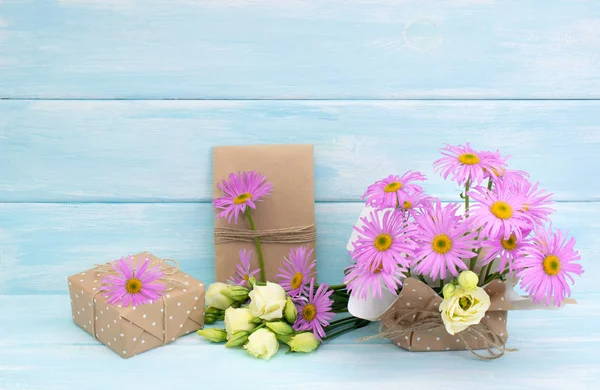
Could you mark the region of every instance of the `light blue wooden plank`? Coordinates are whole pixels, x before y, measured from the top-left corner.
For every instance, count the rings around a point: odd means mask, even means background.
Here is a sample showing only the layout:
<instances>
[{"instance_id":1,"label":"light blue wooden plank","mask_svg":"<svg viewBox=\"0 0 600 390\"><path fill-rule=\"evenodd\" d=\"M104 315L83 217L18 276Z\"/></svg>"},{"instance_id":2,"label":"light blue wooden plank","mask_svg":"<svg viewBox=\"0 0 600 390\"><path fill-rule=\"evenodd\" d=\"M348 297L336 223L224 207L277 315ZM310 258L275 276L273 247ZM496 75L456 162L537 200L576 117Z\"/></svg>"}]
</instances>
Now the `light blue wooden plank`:
<instances>
[{"instance_id":1,"label":"light blue wooden plank","mask_svg":"<svg viewBox=\"0 0 600 390\"><path fill-rule=\"evenodd\" d=\"M351 0L342 2L323 0L278 1L270 0L223 2L218 1L158 0L148 1L39 0L3 2L0 18L0 97L173 98L458 98L600 98L600 41L598 37L600 6L596 1L555 0L542 2L467 0L412 1L408 2Z\"/></svg>"},{"instance_id":2,"label":"light blue wooden plank","mask_svg":"<svg viewBox=\"0 0 600 390\"><path fill-rule=\"evenodd\" d=\"M66 276L91 268L95 264L116 259L121 256L146 250L162 257L169 257L178 260L183 271L207 283L214 281L212 223L213 213L209 204L191 204L0 204L0 294L54 294L67 292ZM320 280L337 285L343 278L343 269L349 265L350 259L345 247L362 207L360 203L324 203L316 205L318 271ZM569 230L576 239L586 273L576 280L573 292L575 298L586 293L599 291L594 275L600 273L600 249L597 239L600 235L600 203L560 203L553 220L556 227Z\"/></svg>"},{"instance_id":3,"label":"light blue wooden plank","mask_svg":"<svg viewBox=\"0 0 600 390\"><path fill-rule=\"evenodd\" d=\"M0 296L0 386L4 389L41 389L48 390L69 388L106 389L116 386L142 388L187 388L199 383L205 388L248 388L333 389L337 388L356 389L405 388L409 389L472 388L474 383L487 389L594 389L600 379L600 338L598 293L581 298L579 303L557 311L510 312L508 325L510 334L508 346L520 349L492 362L478 360L466 352L409 353L384 340L355 341L360 337L376 334L377 326L373 325L337 339L308 355L285 355L283 349L269 362L259 361L248 356L244 351L227 349L220 345L211 345L193 334L125 361L72 324L68 295L44 296ZM236 375L224 375L228 370Z\"/></svg>"},{"instance_id":4,"label":"light blue wooden plank","mask_svg":"<svg viewBox=\"0 0 600 390\"><path fill-rule=\"evenodd\" d=\"M458 199L459 188L433 174L432 162L440 156L438 150L446 143L458 144L470 141L475 148L497 150L511 156L510 167L526 170L559 200L600 200L600 180L590 180L590 167L600 166L600 124L598 117L600 101L396 101L390 102L346 101L66 101L0 101L0 201L50 202L62 201L209 201L212 196L211 146L223 144L290 143L315 143L315 191L317 201L357 201L369 184L391 173L398 173L411 169L420 170L431 179L424 185L427 191L448 200Z\"/></svg>"}]
</instances>

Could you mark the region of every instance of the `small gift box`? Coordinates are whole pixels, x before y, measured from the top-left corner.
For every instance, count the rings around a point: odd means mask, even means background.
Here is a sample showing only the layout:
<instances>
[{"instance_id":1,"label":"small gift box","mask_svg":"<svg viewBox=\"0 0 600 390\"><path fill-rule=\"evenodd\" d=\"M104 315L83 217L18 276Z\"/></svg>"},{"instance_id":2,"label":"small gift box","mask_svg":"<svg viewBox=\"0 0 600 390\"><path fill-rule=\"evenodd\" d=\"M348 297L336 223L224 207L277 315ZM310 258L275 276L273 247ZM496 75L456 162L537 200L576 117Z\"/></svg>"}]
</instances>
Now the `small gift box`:
<instances>
[{"instance_id":1,"label":"small gift box","mask_svg":"<svg viewBox=\"0 0 600 390\"><path fill-rule=\"evenodd\" d=\"M89 270L68 277L73 321L79 326L122 357L127 358L159 346L164 345L186 334L199 330L203 327L205 284L178 270L177 264L173 265L170 260L162 260L146 251L114 262L98 266Z\"/></svg>"},{"instance_id":2,"label":"small gift box","mask_svg":"<svg viewBox=\"0 0 600 390\"><path fill-rule=\"evenodd\" d=\"M240 215L233 218L216 218L215 223L215 272L217 281L223 282L235 274L240 250L253 248L256 239L260 241L264 258L264 272L267 280L273 280L285 257L289 254L291 248L301 245L311 249L315 249L316 237L314 202L314 178L313 145L254 145L250 146L219 146L213 148L214 168L214 198L238 196L231 202L238 205L250 200L261 202L260 206L252 209L252 223L248 220L247 215ZM253 179L244 175L248 172L258 173L254 178L265 178L269 183L269 194L261 200L251 190ZM224 181L229 181L232 190L227 193L223 192ZM253 269L260 267L255 255L251 260ZM230 179L232 175L237 175L235 180Z\"/></svg>"}]
</instances>

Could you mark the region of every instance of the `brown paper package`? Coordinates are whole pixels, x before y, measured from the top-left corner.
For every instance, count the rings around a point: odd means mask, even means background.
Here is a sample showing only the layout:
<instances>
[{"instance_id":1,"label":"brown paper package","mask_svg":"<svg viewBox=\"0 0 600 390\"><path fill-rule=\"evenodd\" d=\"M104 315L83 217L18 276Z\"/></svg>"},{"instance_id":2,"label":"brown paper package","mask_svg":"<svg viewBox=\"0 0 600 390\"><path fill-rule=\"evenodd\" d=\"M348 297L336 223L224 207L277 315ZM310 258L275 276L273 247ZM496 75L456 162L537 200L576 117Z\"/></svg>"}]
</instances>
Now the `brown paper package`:
<instances>
[{"instance_id":1,"label":"brown paper package","mask_svg":"<svg viewBox=\"0 0 600 390\"><path fill-rule=\"evenodd\" d=\"M433 351L466 350L465 342L474 350L487 348L484 342L467 332L461 332L461 337L449 334L443 326L429 331L412 332L408 335L398 337L392 340L399 347L412 351ZM415 278L408 278L405 282L399 296L389 309L381 316L384 329L394 321L394 316L389 313L400 313L402 309L410 308L438 312L443 299L428 286ZM510 308L510 304L506 301L505 296L506 287L504 283L495 280L486 286L485 290L490 297L491 304L489 308L481 322L485 324L505 342L508 338L507 327L507 312Z\"/></svg>"},{"instance_id":2,"label":"brown paper package","mask_svg":"<svg viewBox=\"0 0 600 390\"><path fill-rule=\"evenodd\" d=\"M84 330L91 334L94 328L96 338L122 357L127 358L173 341L177 338L203 328L205 285L201 282L180 271L169 277L184 284L187 288L175 286L172 290L166 292L160 300L136 307L120 307L116 305L108 305L102 293L98 293L103 275L99 274L95 268L68 277L73 321ZM133 263L137 264L144 259L159 260L157 257L147 252L133 255Z\"/></svg>"},{"instance_id":3,"label":"brown paper package","mask_svg":"<svg viewBox=\"0 0 600 390\"><path fill-rule=\"evenodd\" d=\"M257 230L279 229L313 225L315 221L314 206L314 178L313 145L254 145L252 146L219 146L213 148L214 170L214 198L221 197L222 193L217 184L229 178L230 173L254 170L266 176L268 181L272 183L272 193L257 204L257 208L251 211ZM258 259L253 242L229 242L227 243L215 243L215 273L216 281L224 282L236 273L236 265L239 261L239 250L243 248L254 250L251 262L253 270L258 268ZM282 263L284 257L288 255L290 248L300 246L315 248L315 241L290 244L274 243L261 243L263 253L267 280L275 281L274 277ZM224 218L215 219L215 227L230 227L238 229L250 229L246 216L241 215L236 226L233 220L230 225ZM317 255L313 251L313 259Z\"/></svg>"}]
</instances>

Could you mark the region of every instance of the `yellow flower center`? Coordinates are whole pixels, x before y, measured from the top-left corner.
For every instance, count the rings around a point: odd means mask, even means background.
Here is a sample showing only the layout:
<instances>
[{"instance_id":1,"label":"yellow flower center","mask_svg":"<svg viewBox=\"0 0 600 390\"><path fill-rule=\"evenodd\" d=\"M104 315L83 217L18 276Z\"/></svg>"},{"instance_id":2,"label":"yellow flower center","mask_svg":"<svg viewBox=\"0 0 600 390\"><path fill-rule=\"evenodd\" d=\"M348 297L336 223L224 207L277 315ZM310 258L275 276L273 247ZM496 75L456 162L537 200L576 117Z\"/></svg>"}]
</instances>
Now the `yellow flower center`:
<instances>
[{"instance_id":1,"label":"yellow flower center","mask_svg":"<svg viewBox=\"0 0 600 390\"><path fill-rule=\"evenodd\" d=\"M510 238L506 240L502 237L501 242L502 247L506 250L512 251L512 250L516 249L517 245L517 241L514 233L509 237Z\"/></svg>"},{"instance_id":2,"label":"yellow flower center","mask_svg":"<svg viewBox=\"0 0 600 390\"><path fill-rule=\"evenodd\" d=\"M373 271L374 274L378 274L382 271L383 265L382 261Z\"/></svg>"},{"instance_id":3,"label":"yellow flower center","mask_svg":"<svg viewBox=\"0 0 600 390\"><path fill-rule=\"evenodd\" d=\"M561 264L560 260L557 256L553 255L548 255L543 261L543 268L545 273L551 276L555 276L559 273L561 268Z\"/></svg>"},{"instance_id":4,"label":"yellow flower center","mask_svg":"<svg viewBox=\"0 0 600 390\"><path fill-rule=\"evenodd\" d=\"M402 184L399 182L391 182L384 187L384 192L395 192L401 188L402 188Z\"/></svg>"},{"instance_id":5,"label":"yellow flower center","mask_svg":"<svg viewBox=\"0 0 600 390\"><path fill-rule=\"evenodd\" d=\"M452 241L448 235L444 234L439 234L434 237L431 244L433 250L439 254L444 254L451 250L452 246Z\"/></svg>"},{"instance_id":6,"label":"yellow flower center","mask_svg":"<svg viewBox=\"0 0 600 390\"><path fill-rule=\"evenodd\" d=\"M243 276L243 280L248 281L249 279L249 278L248 274L244 274Z\"/></svg>"},{"instance_id":7,"label":"yellow flower center","mask_svg":"<svg viewBox=\"0 0 600 390\"><path fill-rule=\"evenodd\" d=\"M233 202L238 205L241 204L245 203L250 199L252 198L252 194L248 193L243 193L234 198Z\"/></svg>"},{"instance_id":8,"label":"yellow flower center","mask_svg":"<svg viewBox=\"0 0 600 390\"><path fill-rule=\"evenodd\" d=\"M383 233L384 234L380 234L375 238L374 243L375 248L379 251L384 251L388 250L391 246L393 242L392 238L389 234Z\"/></svg>"},{"instance_id":9,"label":"yellow flower center","mask_svg":"<svg viewBox=\"0 0 600 390\"><path fill-rule=\"evenodd\" d=\"M472 305L472 299L471 301L470 297L464 296L460 298L459 299L459 303L460 307L464 310L468 310Z\"/></svg>"},{"instance_id":10,"label":"yellow flower center","mask_svg":"<svg viewBox=\"0 0 600 390\"><path fill-rule=\"evenodd\" d=\"M132 279L127 280L125 287L127 292L130 294L135 294L140 292L142 288L142 283L139 279L135 278L130 278Z\"/></svg>"},{"instance_id":11,"label":"yellow flower center","mask_svg":"<svg viewBox=\"0 0 600 390\"><path fill-rule=\"evenodd\" d=\"M294 274L291 281L291 287L292 289L296 289L302 286L303 280L303 274L299 272L298 272Z\"/></svg>"},{"instance_id":12,"label":"yellow flower center","mask_svg":"<svg viewBox=\"0 0 600 390\"><path fill-rule=\"evenodd\" d=\"M513 214L512 207L507 203L503 201L496 201L490 206L490 210L497 218L502 219L507 219L511 218Z\"/></svg>"},{"instance_id":13,"label":"yellow flower center","mask_svg":"<svg viewBox=\"0 0 600 390\"><path fill-rule=\"evenodd\" d=\"M306 304L302 310L302 315L305 320L310 321L314 319L317 313L316 312L316 307L312 304Z\"/></svg>"},{"instance_id":14,"label":"yellow flower center","mask_svg":"<svg viewBox=\"0 0 600 390\"><path fill-rule=\"evenodd\" d=\"M404 201L403 203L403 207L406 211L406 209L410 209L412 207L412 203L408 201Z\"/></svg>"},{"instance_id":15,"label":"yellow flower center","mask_svg":"<svg viewBox=\"0 0 600 390\"><path fill-rule=\"evenodd\" d=\"M458 160L463 164L467 165L471 165L478 164L480 161L479 157L475 154L471 153L466 153L468 154L463 154L458 157Z\"/></svg>"}]
</instances>

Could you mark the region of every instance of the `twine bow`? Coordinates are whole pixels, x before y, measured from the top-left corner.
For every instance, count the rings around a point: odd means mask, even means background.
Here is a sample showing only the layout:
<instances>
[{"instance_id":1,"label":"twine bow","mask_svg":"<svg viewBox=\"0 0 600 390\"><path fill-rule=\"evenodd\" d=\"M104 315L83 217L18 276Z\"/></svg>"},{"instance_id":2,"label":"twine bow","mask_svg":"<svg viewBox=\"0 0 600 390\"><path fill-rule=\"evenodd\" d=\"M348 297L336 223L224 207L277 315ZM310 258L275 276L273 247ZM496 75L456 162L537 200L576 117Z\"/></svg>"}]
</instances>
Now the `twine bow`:
<instances>
[{"instance_id":1,"label":"twine bow","mask_svg":"<svg viewBox=\"0 0 600 390\"><path fill-rule=\"evenodd\" d=\"M261 230L250 230L238 229L227 227L215 227L214 234L215 244L220 244L232 242L253 242L255 238L259 238L262 243L275 243L290 244L312 242L316 240L316 224L310 225L277 229Z\"/></svg>"},{"instance_id":2,"label":"twine bow","mask_svg":"<svg viewBox=\"0 0 600 390\"><path fill-rule=\"evenodd\" d=\"M148 269L158 265L163 273L163 277L156 280L166 284L165 292L171 291L178 287L186 287L188 283L177 280L171 277L179 271L179 265L176 260L169 258L164 259L153 259L149 264ZM96 296L103 291L99 288L91 297L92 334L97 340L98 336L95 331L96 319L95 312ZM111 262L103 264L95 264L95 271L98 275L115 274L116 273ZM162 314L163 312L163 345L167 344L167 307L164 295L161 295L161 299L163 307Z\"/></svg>"},{"instance_id":3,"label":"twine bow","mask_svg":"<svg viewBox=\"0 0 600 390\"><path fill-rule=\"evenodd\" d=\"M393 339L406 336L410 337L412 333L416 332L431 331L439 329L444 329L444 324L440 314L434 311L422 309L397 309L385 313L381 318L381 322L379 331L377 335L363 338L361 341L373 338L384 338ZM516 349L507 348L504 341L500 335L483 322L478 323L480 324L470 326L463 331L455 334L464 344L467 349L474 355L483 360L493 360L502 356L507 352L515 351ZM478 353L470 347L470 346L463 335L468 334L483 341L489 356L483 355Z\"/></svg>"}]
</instances>

